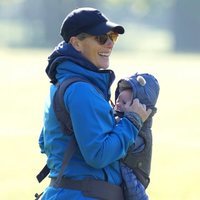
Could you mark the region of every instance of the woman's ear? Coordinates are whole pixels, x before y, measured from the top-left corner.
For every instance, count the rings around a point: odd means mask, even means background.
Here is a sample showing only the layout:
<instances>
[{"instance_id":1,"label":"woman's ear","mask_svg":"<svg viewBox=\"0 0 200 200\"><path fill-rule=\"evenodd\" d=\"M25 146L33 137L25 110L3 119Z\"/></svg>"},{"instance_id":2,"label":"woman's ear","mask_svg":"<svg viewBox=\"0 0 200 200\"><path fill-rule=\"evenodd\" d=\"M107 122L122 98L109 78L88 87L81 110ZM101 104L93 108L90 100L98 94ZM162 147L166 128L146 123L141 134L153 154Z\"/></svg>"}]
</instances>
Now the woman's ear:
<instances>
[{"instance_id":1,"label":"woman's ear","mask_svg":"<svg viewBox=\"0 0 200 200\"><path fill-rule=\"evenodd\" d=\"M69 44L70 42L72 46L78 51L80 51L80 40L77 39L79 38L72 36L69 41Z\"/></svg>"}]
</instances>

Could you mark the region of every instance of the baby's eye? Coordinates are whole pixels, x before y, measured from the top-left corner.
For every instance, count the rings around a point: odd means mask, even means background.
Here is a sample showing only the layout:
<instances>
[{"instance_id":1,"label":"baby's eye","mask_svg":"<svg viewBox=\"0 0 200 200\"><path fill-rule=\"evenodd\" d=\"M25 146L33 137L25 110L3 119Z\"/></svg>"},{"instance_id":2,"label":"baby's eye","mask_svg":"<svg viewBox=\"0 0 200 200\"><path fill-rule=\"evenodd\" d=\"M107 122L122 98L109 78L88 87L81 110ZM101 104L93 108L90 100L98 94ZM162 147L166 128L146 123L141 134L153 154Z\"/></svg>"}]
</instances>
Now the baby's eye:
<instances>
[{"instance_id":1,"label":"baby's eye","mask_svg":"<svg viewBox=\"0 0 200 200\"><path fill-rule=\"evenodd\" d=\"M122 102L125 106L126 102L126 101L122 101Z\"/></svg>"}]
</instances>

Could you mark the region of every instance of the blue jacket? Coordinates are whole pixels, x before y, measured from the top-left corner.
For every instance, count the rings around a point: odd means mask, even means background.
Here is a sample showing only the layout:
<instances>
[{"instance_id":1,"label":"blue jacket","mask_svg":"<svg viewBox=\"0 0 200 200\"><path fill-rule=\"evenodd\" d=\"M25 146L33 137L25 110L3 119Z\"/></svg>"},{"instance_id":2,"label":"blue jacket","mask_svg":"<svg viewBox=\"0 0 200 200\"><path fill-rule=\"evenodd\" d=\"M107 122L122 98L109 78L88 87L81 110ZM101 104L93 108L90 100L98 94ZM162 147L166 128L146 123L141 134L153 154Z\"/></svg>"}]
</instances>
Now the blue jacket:
<instances>
[{"instance_id":1,"label":"blue jacket","mask_svg":"<svg viewBox=\"0 0 200 200\"><path fill-rule=\"evenodd\" d=\"M137 129L126 117L122 118L118 124L116 124L112 108L108 101L110 97L110 87L114 79L114 73L110 70L99 70L88 61L81 56L71 45L65 43L61 43L49 58L49 64L46 71L48 75L54 83L57 81L62 82L64 79L75 76L83 77L87 79L100 89L102 93L98 92L94 86L88 83L80 82L72 84L65 93L64 99L67 110L69 111L73 126L75 137L78 145L78 149L73 156L67 168L64 173L64 176L74 179L82 179L88 177L92 177L100 180L104 180L117 185L121 184L121 177L119 163L119 159L124 157L130 145L132 145L138 133ZM41 152L47 154L47 163L50 170L50 177L57 177L62 163L63 156L69 141L69 136L62 132L60 125L56 118L52 105L52 100L57 87L52 84L50 88L50 92L46 102L44 113L44 123L43 130L40 136L39 141ZM79 191L52 188L48 187L42 199L85 199Z\"/></svg>"}]
</instances>

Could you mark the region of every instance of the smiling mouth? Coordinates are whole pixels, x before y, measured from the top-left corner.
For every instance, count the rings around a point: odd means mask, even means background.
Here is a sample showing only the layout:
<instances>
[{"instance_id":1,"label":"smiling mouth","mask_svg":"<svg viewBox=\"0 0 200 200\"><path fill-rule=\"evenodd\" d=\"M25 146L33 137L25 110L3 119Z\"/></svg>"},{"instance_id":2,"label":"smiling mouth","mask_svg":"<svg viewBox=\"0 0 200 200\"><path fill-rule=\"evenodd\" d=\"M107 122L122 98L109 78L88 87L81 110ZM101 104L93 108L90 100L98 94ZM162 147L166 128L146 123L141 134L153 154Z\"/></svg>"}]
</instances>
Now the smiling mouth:
<instances>
[{"instance_id":1,"label":"smiling mouth","mask_svg":"<svg viewBox=\"0 0 200 200\"><path fill-rule=\"evenodd\" d=\"M99 55L105 57L109 57L110 55L110 53L98 53Z\"/></svg>"}]
</instances>

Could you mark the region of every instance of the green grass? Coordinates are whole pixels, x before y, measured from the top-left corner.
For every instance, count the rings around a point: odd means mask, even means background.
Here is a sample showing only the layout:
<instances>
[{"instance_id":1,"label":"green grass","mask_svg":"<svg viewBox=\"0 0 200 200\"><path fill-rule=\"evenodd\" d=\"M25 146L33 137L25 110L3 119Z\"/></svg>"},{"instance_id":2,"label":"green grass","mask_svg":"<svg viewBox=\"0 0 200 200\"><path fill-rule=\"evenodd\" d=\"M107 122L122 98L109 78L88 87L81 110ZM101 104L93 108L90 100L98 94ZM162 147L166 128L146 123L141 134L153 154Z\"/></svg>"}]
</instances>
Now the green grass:
<instances>
[{"instance_id":1,"label":"green grass","mask_svg":"<svg viewBox=\"0 0 200 200\"><path fill-rule=\"evenodd\" d=\"M138 72L148 72L153 74L158 78L161 88L159 99L157 104L158 112L155 116L153 130L154 141L151 177L151 182L148 191L151 200L197 200L199 196L200 163L199 159L200 151L200 128L199 124L200 102L200 55L180 54L170 54L122 52L114 52L111 61L111 65L117 76L112 89L113 91L119 78ZM0 142L1 162L0 174L1 178L0 183L1 186L0 199L6 200L17 199L24 200L33 199L34 192L41 192L48 183L48 180L41 184L37 183L35 176L45 163L45 156L41 155L37 143L38 137L42 124L43 106L45 97L48 91L48 80L44 72L45 67L47 63L47 57L50 51L44 50L24 50L0 49L0 61L1 77L0 81L1 99L0 109L1 113L0 118L1 122L0 131L1 138Z\"/></svg>"}]
</instances>

